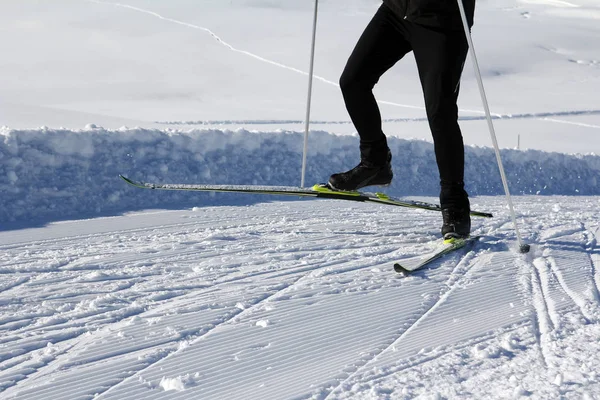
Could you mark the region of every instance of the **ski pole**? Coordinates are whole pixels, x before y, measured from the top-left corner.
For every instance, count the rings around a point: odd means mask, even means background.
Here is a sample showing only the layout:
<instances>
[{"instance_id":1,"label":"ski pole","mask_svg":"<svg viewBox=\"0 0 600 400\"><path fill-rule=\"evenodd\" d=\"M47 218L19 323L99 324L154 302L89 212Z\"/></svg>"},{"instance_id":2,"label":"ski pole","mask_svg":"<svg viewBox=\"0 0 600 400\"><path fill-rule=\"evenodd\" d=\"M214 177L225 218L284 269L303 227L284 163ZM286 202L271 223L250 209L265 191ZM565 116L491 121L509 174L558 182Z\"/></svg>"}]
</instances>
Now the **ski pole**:
<instances>
[{"instance_id":1,"label":"ski pole","mask_svg":"<svg viewBox=\"0 0 600 400\"><path fill-rule=\"evenodd\" d=\"M487 98L485 91L481 74L467 19L466 14L462 0L457 0L458 5L463 25L473 61L473 65L477 80L482 101L486 116L491 137L494 147L497 161L509 208L512 221L514 225L519 247L520 253L528 253L530 249L530 245L524 243L519 230L506 176L503 165L492 119Z\"/></svg>"},{"instance_id":2,"label":"ski pole","mask_svg":"<svg viewBox=\"0 0 600 400\"><path fill-rule=\"evenodd\" d=\"M309 74L308 92L306 112L304 141L302 162L301 181L301 186L303 189L305 182L305 177L307 158L308 139L310 122L310 114L312 94L312 89L314 65L315 52L318 9L318 0L315 0L314 17L312 36L311 52Z\"/></svg>"}]
</instances>

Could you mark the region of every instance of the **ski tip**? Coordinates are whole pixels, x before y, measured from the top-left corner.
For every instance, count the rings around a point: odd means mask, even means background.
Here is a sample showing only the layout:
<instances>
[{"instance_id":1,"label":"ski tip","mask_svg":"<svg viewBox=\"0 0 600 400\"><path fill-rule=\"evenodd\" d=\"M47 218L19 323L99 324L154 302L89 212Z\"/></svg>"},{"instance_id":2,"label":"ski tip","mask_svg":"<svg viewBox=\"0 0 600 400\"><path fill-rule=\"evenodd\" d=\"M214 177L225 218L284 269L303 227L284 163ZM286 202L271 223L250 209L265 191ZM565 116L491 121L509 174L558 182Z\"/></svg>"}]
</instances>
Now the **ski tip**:
<instances>
[{"instance_id":1,"label":"ski tip","mask_svg":"<svg viewBox=\"0 0 600 400\"><path fill-rule=\"evenodd\" d=\"M405 273L410 272L402 266L398 263L396 263L395 262L394 267L395 272L400 273L407 274Z\"/></svg>"},{"instance_id":2,"label":"ski tip","mask_svg":"<svg viewBox=\"0 0 600 400\"><path fill-rule=\"evenodd\" d=\"M127 183L132 186L140 188L145 188L147 187L143 184L139 182L134 181L121 174L119 174L119 177Z\"/></svg>"},{"instance_id":3,"label":"ski tip","mask_svg":"<svg viewBox=\"0 0 600 400\"><path fill-rule=\"evenodd\" d=\"M476 217L489 218L493 218L493 214L491 213L482 212L476 211L472 211L471 210L470 215Z\"/></svg>"},{"instance_id":4,"label":"ski tip","mask_svg":"<svg viewBox=\"0 0 600 400\"><path fill-rule=\"evenodd\" d=\"M387 194L379 192L376 192L375 194L377 198L384 200L390 200L390 198Z\"/></svg>"},{"instance_id":5,"label":"ski tip","mask_svg":"<svg viewBox=\"0 0 600 400\"><path fill-rule=\"evenodd\" d=\"M135 185L136 183L130 179L125 176L121 174L119 174L119 177L126 182L130 184Z\"/></svg>"}]
</instances>

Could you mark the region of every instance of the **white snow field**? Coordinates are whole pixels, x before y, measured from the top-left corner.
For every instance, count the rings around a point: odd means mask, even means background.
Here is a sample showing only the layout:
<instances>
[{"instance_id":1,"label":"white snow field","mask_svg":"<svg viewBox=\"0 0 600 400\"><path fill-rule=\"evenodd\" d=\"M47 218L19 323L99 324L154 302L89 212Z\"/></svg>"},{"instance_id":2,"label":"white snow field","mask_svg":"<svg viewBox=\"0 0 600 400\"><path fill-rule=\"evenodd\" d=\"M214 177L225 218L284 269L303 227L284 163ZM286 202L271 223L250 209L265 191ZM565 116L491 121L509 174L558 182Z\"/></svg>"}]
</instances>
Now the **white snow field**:
<instances>
[{"instance_id":1,"label":"white snow field","mask_svg":"<svg viewBox=\"0 0 600 400\"><path fill-rule=\"evenodd\" d=\"M432 212L396 209L392 207L323 200L266 203L243 207L203 207L179 211L149 211L117 217L55 223L42 228L0 233L2 291L0 295L1 367L1 399L172 399L503 398L598 398L600 394L600 310L599 199L595 197L532 197L519 197L516 202L526 241L534 245L529 255L516 254L512 228L501 197L475 198L474 207L494 211L495 219L474 219L474 232L483 236L473 249L457 252L408 277L393 272L393 262L423 253L438 236L439 214Z\"/></svg>"},{"instance_id":2,"label":"white snow field","mask_svg":"<svg viewBox=\"0 0 600 400\"><path fill-rule=\"evenodd\" d=\"M393 263L421 255L438 244L441 217L435 212L349 202L243 195L146 191L129 187L117 178L121 173L138 180L174 183L299 185L313 4L312 0L21 0L0 2L0 379L0 400L129 399L536 399L600 399L600 110L598 96L600 85L600 6L596 0L478 0L473 34L524 241L533 247L528 255L519 254L470 61L465 68L460 97L460 117L466 145L466 181L473 209L495 213L492 219L473 218L473 233L482 237L472 248L460 250L410 275L396 274ZM306 182L324 182L330 173L353 167L358 159L358 138L343 106L337 80L359 35L379 5L381 0L321 0ZM437 202L438 178L414 60L410 54L385 75L376 89L394 157L395 180L385 193Z\"/></svg>"}]
</instances>

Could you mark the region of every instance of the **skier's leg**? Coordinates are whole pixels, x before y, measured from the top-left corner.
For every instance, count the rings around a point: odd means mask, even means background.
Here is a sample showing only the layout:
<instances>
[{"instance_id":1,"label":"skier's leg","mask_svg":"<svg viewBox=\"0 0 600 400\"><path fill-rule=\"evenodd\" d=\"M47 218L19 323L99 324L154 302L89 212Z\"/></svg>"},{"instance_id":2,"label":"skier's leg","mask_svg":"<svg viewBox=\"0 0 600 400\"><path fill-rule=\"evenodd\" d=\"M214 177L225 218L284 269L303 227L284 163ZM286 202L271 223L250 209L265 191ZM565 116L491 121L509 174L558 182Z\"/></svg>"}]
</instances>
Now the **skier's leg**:
<instances>
[{"instance_id":1,"label":"skier's leg","mask_svg":"<svg viewBox=\"0 0 600 400\"><path fill-rule=\"evenodd\" d=\"M463 32L436 30L412 24L411 42L414 52L424 93L427 115L434 142L434 148L440 176L441 185L440 200L442 208L469 208L468 196L464 188L464 147L462 135L458 122L458 108L457 103L462 71L468 50L468 45Z\"/></svg>"},{"instance_id":2,"label":"skier's leg","mask_svg":"<svg viewBox=\"0 0 600 400\"><path fill-rule=\"evenodd\" d=\"M411 39L424 93L427 115L433 137L435 153L441 180L440 202L442 209L443 222L441 231L444 238L469 236L471 225L469 212L470 208L468 196L464 188L464 144L458 121L458 108L457 103L462 71L468 50L468 45L463 32L431 29L413 24Z\"/></svg>"},{"instance_id":3,"label":"skier's leg","mask_svg":"<svg viewBox=\"0 0 600 400\"><path fill-rule=\"evenodd\" d=\"M374 164L382 165L386 163L388 154L388 148L386 138L382 130L382 124L380 111L372 91L381 76L411 49L409 44L405 37L405 30L402 23L398 18L386 5L382 5L366 28L348 60L340 79L340 84L345 104L352 121L360 136L361 159Z\"/></svg>"}]
</instances>

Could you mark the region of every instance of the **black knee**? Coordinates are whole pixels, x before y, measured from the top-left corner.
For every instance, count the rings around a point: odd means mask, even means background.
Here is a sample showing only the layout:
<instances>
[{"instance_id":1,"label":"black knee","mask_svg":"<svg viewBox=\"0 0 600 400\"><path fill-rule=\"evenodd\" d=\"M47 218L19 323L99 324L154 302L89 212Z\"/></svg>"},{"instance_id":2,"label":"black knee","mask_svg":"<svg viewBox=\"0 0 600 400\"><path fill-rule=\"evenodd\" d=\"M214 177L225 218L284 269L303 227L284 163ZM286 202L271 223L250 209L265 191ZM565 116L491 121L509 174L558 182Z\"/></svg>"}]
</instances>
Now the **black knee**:
<instances>
[{"instance_id":1,"label":"black knee","mask_svg":"<svg viewBox=\"0 0 600 400\"><path fill-rule=\"evenodd\" d=\"M351 71L345 70L342 74L339 81L340 88L343 93L351 93L367 91L371 91L377 82L365 77L361 77Z\"/></svg>"}]
</instances>

